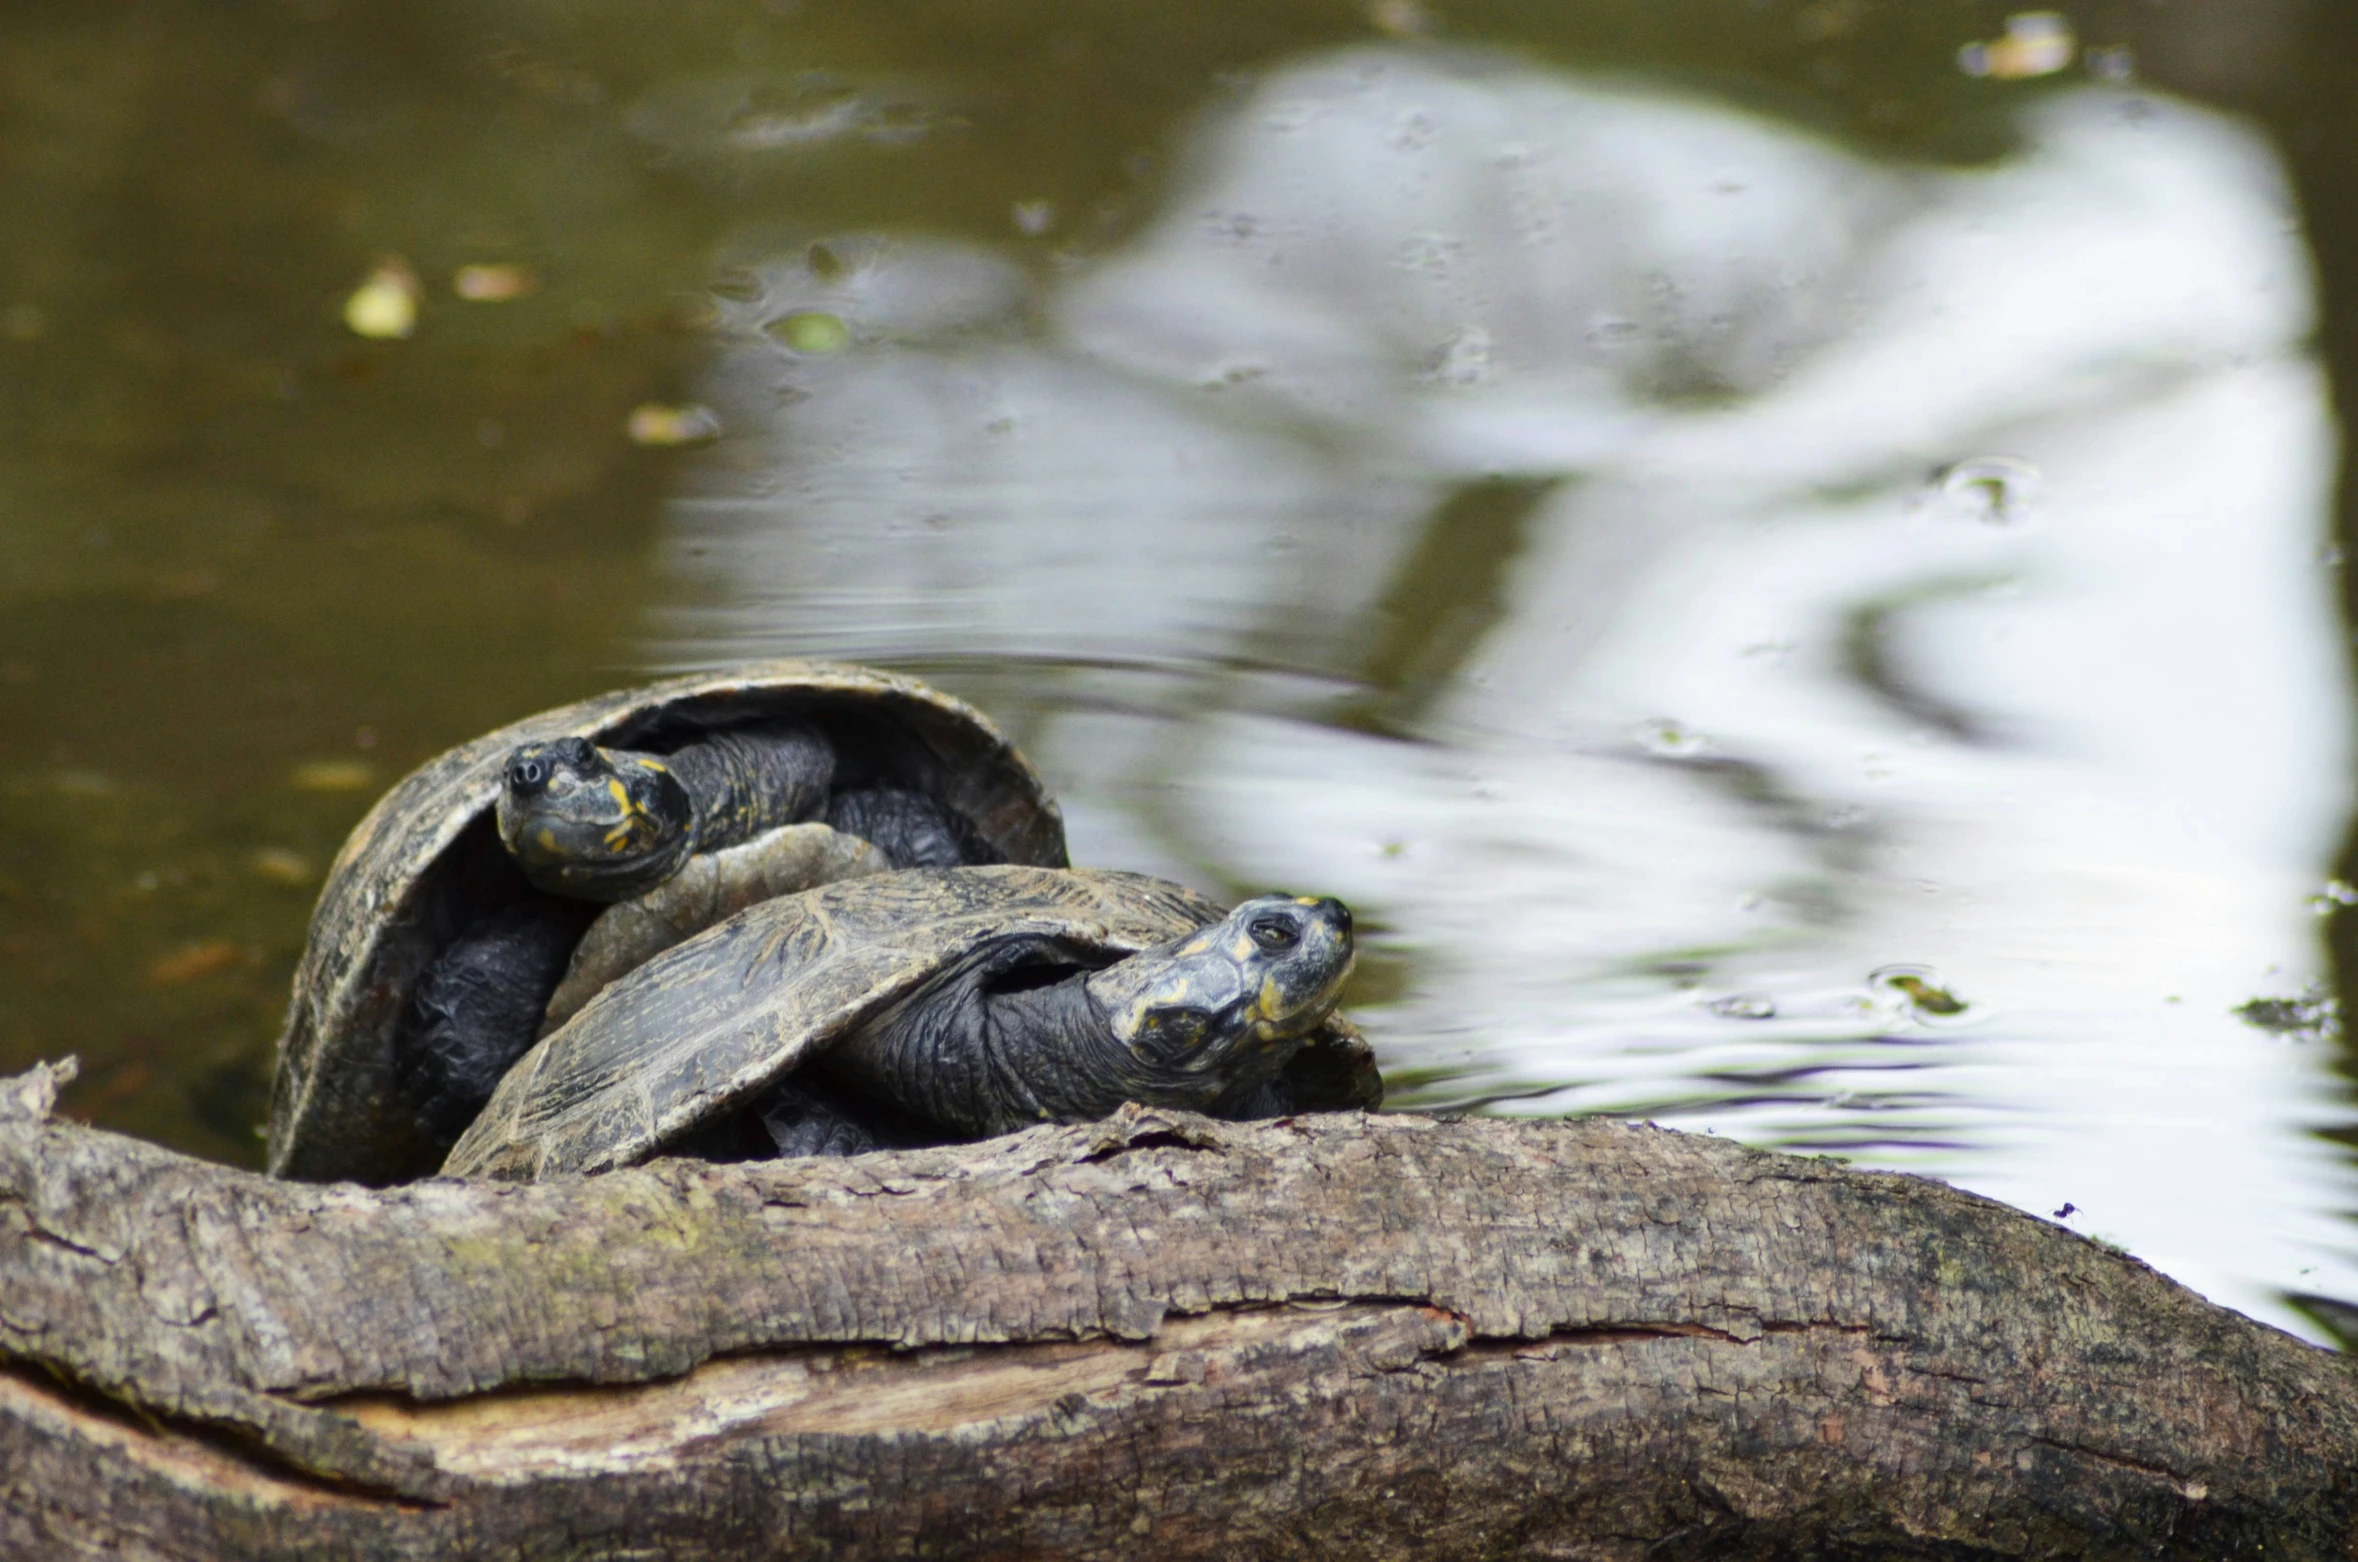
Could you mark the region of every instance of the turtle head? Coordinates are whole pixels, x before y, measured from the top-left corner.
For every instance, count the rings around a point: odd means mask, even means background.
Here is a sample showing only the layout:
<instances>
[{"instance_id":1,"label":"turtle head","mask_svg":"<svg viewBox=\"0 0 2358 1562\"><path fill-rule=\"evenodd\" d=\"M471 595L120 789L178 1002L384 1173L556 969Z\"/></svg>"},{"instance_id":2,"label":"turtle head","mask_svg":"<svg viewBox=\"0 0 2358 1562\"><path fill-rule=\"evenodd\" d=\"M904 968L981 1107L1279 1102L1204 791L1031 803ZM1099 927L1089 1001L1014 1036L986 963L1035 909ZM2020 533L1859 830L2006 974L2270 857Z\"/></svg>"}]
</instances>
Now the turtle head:
<instances>
[{"instance_id":1,"label":"turtle head","mask_svg":"<svg viewBox=\"0 0 2358 1562\"><path fill-rule=\"evenodd\" d=\"M1146 1084L1212 1087L1206 1097L1243 1080L1275 1075L1305 1037L1331 1015L1354 959L1351 914L1339 900L1268 896L1245 901L1217 923L1119 962L1087 979L1088 993Z\"/></svg>"},{"instance_id":2,"label":"turtle head","mask_svg":"<svg viewBox=\"0 0 2358 1562\"><path fill-rule=\"evenodd\" d=\"M515 748L506 761L496 811L499 833L510 854L537 888L574 898L613 902L640 894L674 874L694 846L694 810L686 790L664 765L649 756L603 749L580 737Z\"/></svg>"}]
</instances>

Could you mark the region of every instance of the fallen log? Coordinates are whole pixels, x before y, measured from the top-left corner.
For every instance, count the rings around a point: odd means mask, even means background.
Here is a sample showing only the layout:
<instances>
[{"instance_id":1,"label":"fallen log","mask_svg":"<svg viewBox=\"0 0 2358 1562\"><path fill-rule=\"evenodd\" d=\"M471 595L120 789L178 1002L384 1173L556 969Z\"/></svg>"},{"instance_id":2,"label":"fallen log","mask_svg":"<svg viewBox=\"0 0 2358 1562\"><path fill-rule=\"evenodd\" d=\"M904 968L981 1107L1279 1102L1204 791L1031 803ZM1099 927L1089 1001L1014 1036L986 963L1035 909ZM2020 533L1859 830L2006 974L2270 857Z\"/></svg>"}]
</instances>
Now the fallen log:
<instances>
[{"instance_id":1,"label":"fallen log","mask_svg":"<svg viewBox=\"0 0 2358 1562\"><path fill-rule=\"evenodd\" d=\"M2128 1256L1948 1186L1638 1126L1342 1114L1246 1125L1148 1109L962 1148L724 1167L684 1161L530 1187L432 1181L381 1191L275 1182L50 1118L48 1072L0 1082L0 1556L133 1558L1186 1557L2358 1556L2358 1365L2203 1301Z\"/></svg>"}]
</instances>

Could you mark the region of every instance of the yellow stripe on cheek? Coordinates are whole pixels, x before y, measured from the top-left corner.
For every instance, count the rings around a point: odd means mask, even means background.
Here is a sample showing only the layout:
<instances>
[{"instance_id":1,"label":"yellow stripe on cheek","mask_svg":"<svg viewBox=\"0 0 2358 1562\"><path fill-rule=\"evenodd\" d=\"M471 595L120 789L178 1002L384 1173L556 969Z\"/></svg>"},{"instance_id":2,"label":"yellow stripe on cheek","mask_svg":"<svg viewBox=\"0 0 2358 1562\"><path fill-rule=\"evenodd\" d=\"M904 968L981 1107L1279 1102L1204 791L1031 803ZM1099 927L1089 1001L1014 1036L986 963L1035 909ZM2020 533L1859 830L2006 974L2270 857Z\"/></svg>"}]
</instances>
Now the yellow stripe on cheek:
<instances>
[{"instance_id":1,"label":"yellow stripe on cheek","mask_svg":"<svg viewBox=\"0 0 2358 1562\"><path fill-rule=\"evenodd\" d=\"M645 816L619 778L608 778L607 785L610 795L623 811L623 820L603 837L604 843L609 851L620 851L632 843Z\"/></svg>"}]
</instances>

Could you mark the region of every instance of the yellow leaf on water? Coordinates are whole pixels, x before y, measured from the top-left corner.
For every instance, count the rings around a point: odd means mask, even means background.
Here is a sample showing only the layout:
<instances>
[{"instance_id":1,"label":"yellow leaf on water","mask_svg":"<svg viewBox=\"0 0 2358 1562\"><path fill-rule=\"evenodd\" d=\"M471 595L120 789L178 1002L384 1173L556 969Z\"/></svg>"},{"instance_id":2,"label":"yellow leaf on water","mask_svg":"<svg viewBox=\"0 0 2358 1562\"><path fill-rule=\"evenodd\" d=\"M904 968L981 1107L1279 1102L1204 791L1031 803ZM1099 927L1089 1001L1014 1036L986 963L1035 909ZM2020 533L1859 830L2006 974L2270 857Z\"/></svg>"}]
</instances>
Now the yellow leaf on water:
<instances>
[{"instance_id":1,"label":"yellow leaf on water","mask_svg":"<svg viewBox=\"0 0 2358 1562\"><path fill-rule=\"evenodd\" d=\"M1969 1005L1946 989L1913 975L1900 975L1890 979L1890 985L1905 994L1918 1009L1928 1013L1945 1016L1963 1013Z\"/></svg>"},{"instance_id":2,"label":"yellow leaf on water","mask_svg":"<svg viewBox=\"0 0 2358 1562\"><path fill-rule=\"evenodd\" d=\"M2077 38L2068 19L2060 12L2043 11L2014 14L2007 19L2005 35L1995 40L1967 44L1958 53L1958 64L1967 74L2001 80L2029 79L2058 73L2069 66L2077 52Z\"/></svg>"},{"instance_id":3,"label":"yellow leaf on water","mask_svg":"<svg viewBox=\"0 0 2358 1562\"><path fill-rule=\"evenodd\" d=\"M364 761L349 759L327 759L305 762L295 767L290 776L291 784L301 790L320 792L347 792L361 790L370 785L374 776L373 766Z\"/></svg>"},{"instance_id":4,"label":"yellow leaf on water","mask_svg":"<svg viewBox=\"0 0 2358 1562\"><path fill-rule=\"evenodd\" d=\"M256 875L274 883L297 888L306 886L313 880L313 869L309 859L299 853L283 847L268 847L257 850L249 860L249 866Z\"/></svg>"},{"instance_id":5,"label":"yellow leaf on water","mask_svg":"<svg viewBox=\"0 0 2358 1562\"><path fill-rule=\"evenodd\" d=\"M634 443L646 446L677 446L717 439L722 430L719 418L711 409L693 404L674 406L647 402L633 409L627 421L628 436Z\"/></svg>"},{"instance_id":6,"label":"yellow leaf on water","mask_svg":"<svg viewBox=\"0 0 2358 1562\"><path fill-rule=\"evenodd\" d=\"M207 940L188 944L156 960L150 966L147 974L150 984L161 986L179 985L217 974L247 962L247 953L240 945L224 940Z\"/></svg>"},{"instance_id":7,"label":"yellow leaf on water","mask_svg":"<svg viewBox=\"0 0 2358 1562\"><path fill-rule=\"evenodd\" d=\"M383 258L347 299L344 308L344 321L355 334L372 339L400 339L408 337L415 329L422 290L417 277L405 261L396 256Z\"/></svg>"},{"instance_id":8,"label":"yellow leaf on water","mask_svg":"<svg viewBox=\"0 0 2358 1562\"><path fill-rule=\"evenodd\" d=\"M801 310L789 313L771 322L764 328L769 335L795 352L809 356L829 356L843 351L852 344L851 326L840 316L822 310ZM1038 208L1039 226L1023 228L1027 232L1044 232L1053 215L1053 208L1042 202L1033 204ZM1024 218L1018 213L1018 226L1023 227Z\"/></svg>"},{"instance_id":9,"label":"yellow leaf on water","mask_svg":"<svg viewBox=\"0 0 2358 1562\"><path fill-rule=\"evenodd\" d=\"M460 298L476 302L505 302L526 296L536 291L540 284L538 274L527 268L513 264L479 263L460 266L453 274L452 289Z\"/></svg>"}]
</instances>

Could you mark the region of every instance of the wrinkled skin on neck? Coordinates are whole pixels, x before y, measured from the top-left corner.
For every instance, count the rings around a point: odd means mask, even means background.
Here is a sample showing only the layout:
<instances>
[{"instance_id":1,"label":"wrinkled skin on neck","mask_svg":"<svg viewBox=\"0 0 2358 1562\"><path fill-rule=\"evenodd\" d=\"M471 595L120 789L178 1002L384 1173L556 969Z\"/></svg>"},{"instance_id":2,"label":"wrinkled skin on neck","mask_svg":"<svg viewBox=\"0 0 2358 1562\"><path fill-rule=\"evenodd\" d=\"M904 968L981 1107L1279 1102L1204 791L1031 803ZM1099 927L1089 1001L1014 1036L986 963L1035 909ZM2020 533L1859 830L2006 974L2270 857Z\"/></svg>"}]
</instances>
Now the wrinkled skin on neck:
<instances>
[{"instance_id":1,"label":"wrinkled skin on neck","mask_svg":"<svg viewBox=\"0 0 2358 1562\"><path fill-rule=\"evenodd\" d=\"M1276 1077L1307 1036L1332 1014L1354 959L1349 912L1337 901L1265 897L1240 906L1222 921L1094 972L1080 971L1048 984L1008 989L1010 975L1076 958L1050 943L1009 943L979 963L916 995L832 1049L819 1067L832 1079L963 1136L987 1137L1045 1121L1091 1121L1129 1101L1199 1110Z\"/></svg>"},{"instance_id":2,"label":"wrinkled skin on neck","mask_svg":"<svg viewBox=\"0 0 2358 1562\"><path fill-rule=\"evenodd\" d=\"M805 728L788 728L773 732L717 734L666 757L599 747L580 737L520 747L509 756L495 813L502 841L529 881L545 891L573 898L612 901L634 897L667 880L695 852L722 849L779 825L803 822L825 805L834 768L833 751L822 736Z\"/></svg>"}]
</instances>

